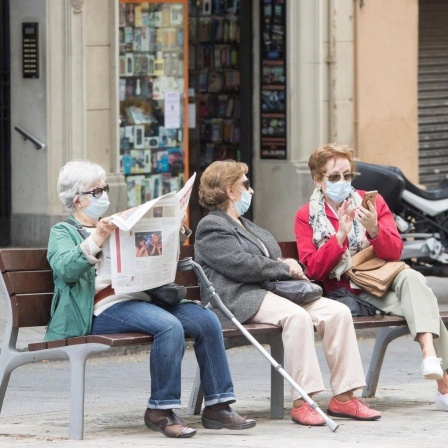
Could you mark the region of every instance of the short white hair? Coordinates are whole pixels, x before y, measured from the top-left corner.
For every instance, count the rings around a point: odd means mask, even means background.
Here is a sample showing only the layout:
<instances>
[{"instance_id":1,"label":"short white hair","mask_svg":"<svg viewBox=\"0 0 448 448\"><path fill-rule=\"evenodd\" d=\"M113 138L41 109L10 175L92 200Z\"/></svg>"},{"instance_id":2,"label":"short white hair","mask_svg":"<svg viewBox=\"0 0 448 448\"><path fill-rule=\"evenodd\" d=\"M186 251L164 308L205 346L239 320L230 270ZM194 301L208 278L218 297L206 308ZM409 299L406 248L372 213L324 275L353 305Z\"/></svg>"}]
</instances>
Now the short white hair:
<instances>
[{"instance_id":1,"label":"short white hair","mask_svg":"<svg viewBox=\"0 0 448 448\"><path fill-rule=\"evenodd\" d=\"M68 212L72 212L74 208L73 201L76 195L80 194L93 186L106 179L106 174L104 169L98 164L85 160L73 160L64 165L60 171L57 184L57 192L60 200Z\"/></svg>"}]
</instances>

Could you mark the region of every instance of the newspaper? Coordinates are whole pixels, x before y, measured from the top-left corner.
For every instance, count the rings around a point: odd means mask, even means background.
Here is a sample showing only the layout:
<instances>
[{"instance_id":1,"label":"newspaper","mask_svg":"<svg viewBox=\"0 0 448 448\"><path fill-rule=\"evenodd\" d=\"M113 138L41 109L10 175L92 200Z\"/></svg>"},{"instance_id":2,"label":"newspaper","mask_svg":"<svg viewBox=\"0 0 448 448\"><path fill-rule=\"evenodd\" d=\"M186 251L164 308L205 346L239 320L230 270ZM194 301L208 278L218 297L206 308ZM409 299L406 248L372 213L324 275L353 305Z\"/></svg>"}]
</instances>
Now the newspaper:
<instances>
[{"instance_id":1,"label":"newspaper","mask_svg":"<svg viewBox=\"0 0 448 448\"><path fill-rule=\"evenodd\" d=\"M111 278L112 286L116 293L126 293L142 291L160 286L174 281L177 267L179 248L179 229L185 217L196 175L195 172L179 192L172 192L138 206L129 209L111 216L112 221L116 224L117 228L110 236L107 244L103 245L103 260L98 269L98 275L104 277Z\"/></svg>"}]
</instances>

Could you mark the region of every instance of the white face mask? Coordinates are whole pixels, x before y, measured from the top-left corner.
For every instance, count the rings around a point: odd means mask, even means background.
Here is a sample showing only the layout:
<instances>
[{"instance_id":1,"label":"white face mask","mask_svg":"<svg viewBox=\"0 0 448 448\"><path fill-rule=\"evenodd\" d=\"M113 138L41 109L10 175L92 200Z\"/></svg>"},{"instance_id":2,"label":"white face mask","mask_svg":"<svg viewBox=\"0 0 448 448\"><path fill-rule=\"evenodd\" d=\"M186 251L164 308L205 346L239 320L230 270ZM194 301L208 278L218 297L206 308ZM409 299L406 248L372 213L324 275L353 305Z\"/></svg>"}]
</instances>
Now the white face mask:
<instances>
[{"instance_id":1,"label":"white face mask","mask_svg":"<svg viewBox=\"0 0 448 448\"><path fill-rule=\"evenodd\" d=\"M351 182L342 181L333 183L325 180L326 185L326 189L324 193L329 199L335 203L340 204L346 199L349 194L351 190Z\"/></svg>"},{"instance_id":2,"label":"white face mask","mask_svg":"<svg viewBox=\"0 0 448 448\"><path fill-rule=\"evenodd\" d=\"M90 195L89 197L90 203L83 211L86 215L95 220L97 220L104 215L109 207L110 203L107 192L104 191L100 197L96 198Z\"/></svg>"},{"instance_id":3,"label":"white face mask","mask_svg":"<svg viewBox=\"0 0 448 448\"><path fill-rule=\"evenodd\" d=\"M242 193L240 201L234 202L235 208L239 217L245 214L250 207L251 203L252 195L246 190L245 189Z\"/></svg>"}]
</instances>

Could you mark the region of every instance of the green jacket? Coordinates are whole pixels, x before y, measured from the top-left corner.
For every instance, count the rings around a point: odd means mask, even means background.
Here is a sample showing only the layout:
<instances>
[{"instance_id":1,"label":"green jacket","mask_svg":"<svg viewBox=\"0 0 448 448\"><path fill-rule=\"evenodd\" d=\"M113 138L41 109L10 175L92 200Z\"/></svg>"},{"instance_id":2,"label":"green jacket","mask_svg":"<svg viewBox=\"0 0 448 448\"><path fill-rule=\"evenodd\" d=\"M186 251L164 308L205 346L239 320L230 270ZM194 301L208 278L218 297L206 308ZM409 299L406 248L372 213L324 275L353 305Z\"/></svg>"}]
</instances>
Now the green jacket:
<instances>
[{"instance_id":1,"label":"green jacket","mask_svg":"<svg viewBox=\"0 0 448 448\"><path fill-rule=\"evenodd\" d=\"M49 341L71 337L88 335L91 331L95 289L95 265L90 263L80 248L83 238L75 227L65 222L61 222L53 226L50 233L47 257L53 271L55 289L51 309L51 318L45 335L44 340Z\"/></svg>"}]
</instances>

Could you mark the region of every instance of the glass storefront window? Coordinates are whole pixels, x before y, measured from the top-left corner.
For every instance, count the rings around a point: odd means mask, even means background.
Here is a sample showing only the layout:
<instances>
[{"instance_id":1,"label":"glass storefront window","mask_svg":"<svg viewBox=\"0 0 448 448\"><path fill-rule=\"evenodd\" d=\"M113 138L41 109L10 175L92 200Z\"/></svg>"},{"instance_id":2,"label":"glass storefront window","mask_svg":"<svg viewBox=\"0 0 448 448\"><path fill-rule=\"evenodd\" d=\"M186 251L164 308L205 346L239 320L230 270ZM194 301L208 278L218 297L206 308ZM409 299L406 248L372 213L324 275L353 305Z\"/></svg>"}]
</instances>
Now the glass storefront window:
<instances>
[{"instance_id":1,"label":"glass storefront window","mask_svg":"<svg viewBox=\"0 0 448 448\"><path fill-rule=\"evenodd\" d=\"M144 2L129 0L119 0L119 76L120 126L120 167L128 186L128 206L135 206L172 191L179 191L188 176L187 78L188 74L186 64L188 60L186 39L187 25L187 1Z\"/></svg>"}]
</instances>

